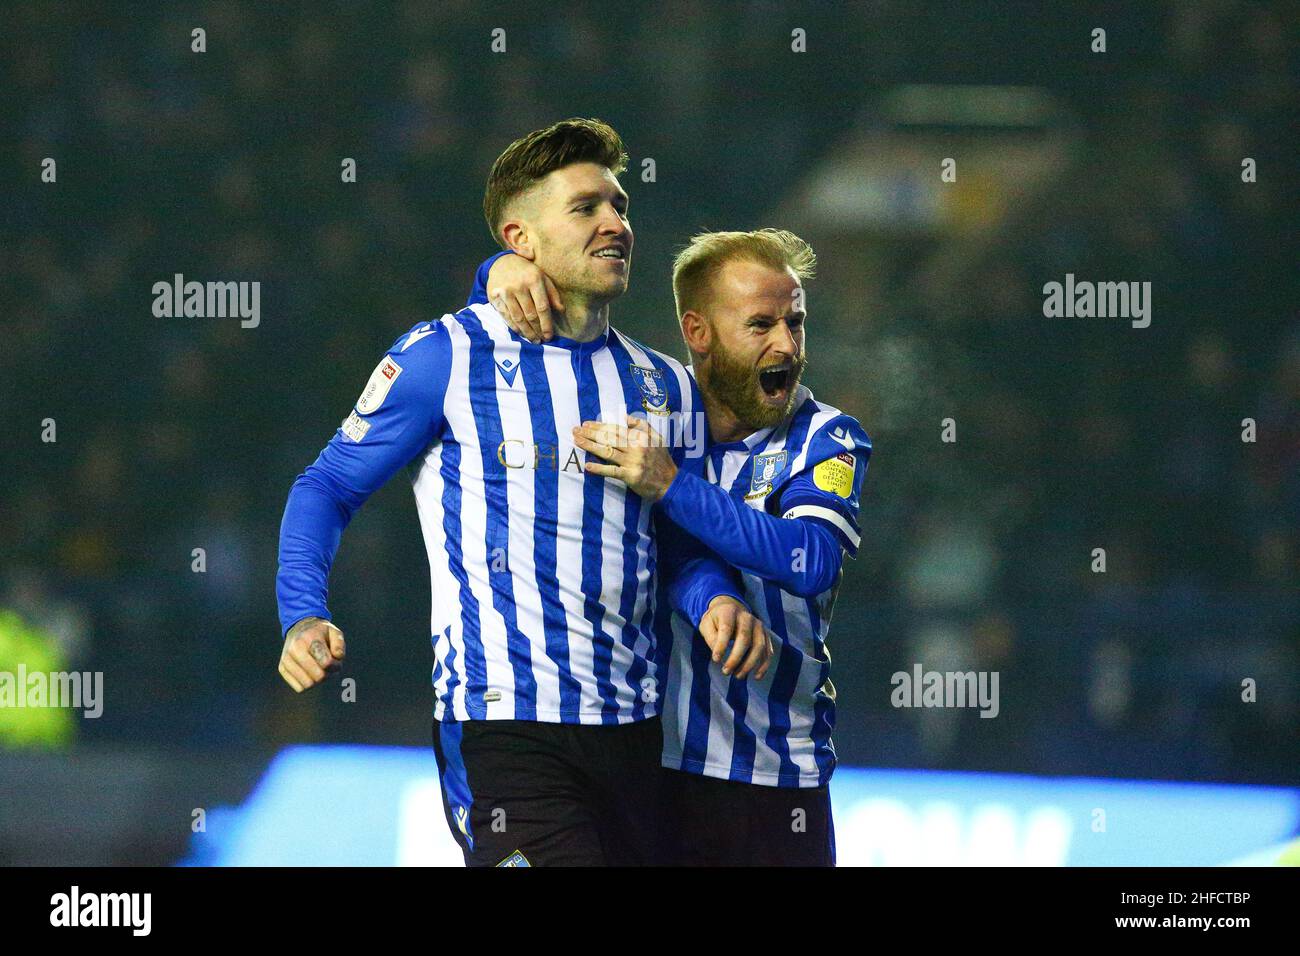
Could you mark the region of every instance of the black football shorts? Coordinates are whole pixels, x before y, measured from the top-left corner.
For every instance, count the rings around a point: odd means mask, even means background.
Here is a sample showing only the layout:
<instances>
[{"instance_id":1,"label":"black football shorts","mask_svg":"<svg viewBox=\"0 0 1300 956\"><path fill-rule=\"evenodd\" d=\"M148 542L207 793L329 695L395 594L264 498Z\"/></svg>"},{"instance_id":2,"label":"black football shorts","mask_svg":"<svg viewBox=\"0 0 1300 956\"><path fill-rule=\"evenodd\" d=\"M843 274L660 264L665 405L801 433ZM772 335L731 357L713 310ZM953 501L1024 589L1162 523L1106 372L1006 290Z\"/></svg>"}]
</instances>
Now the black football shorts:
<instances>
[{"instance_id":1,"label":"black football shorts","mask_svg":"<svg viewBox=\"0 0 1300 956\"><path fill-rule=\"evenodd\" d=\"M827 867L835 865L835 846L829 787L791 788L757 785L666 769L667 811L674 830L673 863L684 866L786 866Z\"/></svg>"},{"instance_id":2,"label":"black football shorts","mask_svg":"<svg viewBox=\"0 0 1300 956\"><path fill-rule=\"evenodd\" d=\"M467 866L636 866L665 864L661 719L657 717L622 725L577 725L509 720L433 721L433 740L442 786L444 809L452 832L463 851Z\"/></svg>"}]
</instances>

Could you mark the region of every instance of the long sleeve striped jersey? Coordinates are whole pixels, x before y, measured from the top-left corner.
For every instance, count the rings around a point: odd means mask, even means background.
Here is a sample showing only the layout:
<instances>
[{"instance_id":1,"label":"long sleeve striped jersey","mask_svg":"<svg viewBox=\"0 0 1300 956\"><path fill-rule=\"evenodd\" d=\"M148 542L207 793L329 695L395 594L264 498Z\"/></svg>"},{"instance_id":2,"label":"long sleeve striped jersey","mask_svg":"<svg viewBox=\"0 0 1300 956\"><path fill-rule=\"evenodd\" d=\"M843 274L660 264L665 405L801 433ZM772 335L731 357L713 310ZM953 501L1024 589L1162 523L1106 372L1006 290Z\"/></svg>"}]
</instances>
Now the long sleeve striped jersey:
<instances>
[{"instance_id":1,"label":"long sleeve striped jersey","mask_svg":"<svg viewBox=\"0 0 1300 956\"><path fill-rule=\"evenodd\" d=\"M702 471L706 433L697 387L682 365L610 328L586 344L562 338L535 346L513 334L492 306L481 304L412 328L382 357L349 415L319 456L294 483L282 522L277 590L282 629L310 615L328 618L325 583L341 533L354 511L397 470L408 467L429 559L432 591L431 632L434 650L435 717L442 719L513 719L590 724L624 723L656 715L662 686L654 624L657 567L661 561L678 571L674 604L697 621L714 595L738 592L718 563L695 554L660 556L650 507L621 484L584 472L585 454L573 444L571 429L586 420L622 422L628 413L643 415L668 439L679 468Z\"/></svg>"}]
</instances>

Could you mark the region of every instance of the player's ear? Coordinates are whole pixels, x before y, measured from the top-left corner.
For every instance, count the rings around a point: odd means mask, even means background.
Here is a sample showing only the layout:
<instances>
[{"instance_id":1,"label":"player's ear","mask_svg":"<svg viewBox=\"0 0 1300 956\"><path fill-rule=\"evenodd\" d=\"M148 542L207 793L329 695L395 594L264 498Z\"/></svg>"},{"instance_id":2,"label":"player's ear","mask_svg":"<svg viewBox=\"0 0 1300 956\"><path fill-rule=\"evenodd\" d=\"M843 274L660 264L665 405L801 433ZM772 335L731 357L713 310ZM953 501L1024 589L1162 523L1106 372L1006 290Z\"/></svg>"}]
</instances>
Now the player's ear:
<instances>
[{"instance_id":1,"label":"player's ear","mask_svg":"<svg viewBox=\"0 0 1300 956\"><path fill-rule=\"evenodd\" d=\"M688 310L681 316L681 326L685 343L691 352L697 354L703 354L709 352L712 342L712 331L709 321L700 313L693 310Z\"/></svg>"},{"instance_id":2,"label":"player's ear","mask_svg":"<svg viewBox=\"0 0 1300 956\"><path fill-rule=\"evenodd\" d=\"M516 219L508 219L501 225L501 232L502 238L508 250L530 260L535 258L532 232L522 220Z\"/></svg>"}]
</instances>

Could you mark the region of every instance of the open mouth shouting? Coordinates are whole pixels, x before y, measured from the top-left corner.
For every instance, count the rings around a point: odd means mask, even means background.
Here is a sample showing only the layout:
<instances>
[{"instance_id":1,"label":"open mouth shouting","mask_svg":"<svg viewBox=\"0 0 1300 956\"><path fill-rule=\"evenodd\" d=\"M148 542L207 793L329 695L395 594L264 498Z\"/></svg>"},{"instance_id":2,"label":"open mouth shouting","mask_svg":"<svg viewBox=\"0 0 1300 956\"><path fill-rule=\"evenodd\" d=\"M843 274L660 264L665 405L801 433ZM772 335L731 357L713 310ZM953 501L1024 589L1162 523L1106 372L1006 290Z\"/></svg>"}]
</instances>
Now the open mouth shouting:
<instances>
[{"instance_id":1,"label":"open mouth shouting","mask_svg":"<svg viewBox=\"0 0 1300 956\"><path fill-rule=\"evenodd\" d=\"M787 362L782 364L760 369L758 373L758 379L761 390L767 398L775 403L786 401L797 379L798 367L795 363Z\"/></svg>"}]
</instances>

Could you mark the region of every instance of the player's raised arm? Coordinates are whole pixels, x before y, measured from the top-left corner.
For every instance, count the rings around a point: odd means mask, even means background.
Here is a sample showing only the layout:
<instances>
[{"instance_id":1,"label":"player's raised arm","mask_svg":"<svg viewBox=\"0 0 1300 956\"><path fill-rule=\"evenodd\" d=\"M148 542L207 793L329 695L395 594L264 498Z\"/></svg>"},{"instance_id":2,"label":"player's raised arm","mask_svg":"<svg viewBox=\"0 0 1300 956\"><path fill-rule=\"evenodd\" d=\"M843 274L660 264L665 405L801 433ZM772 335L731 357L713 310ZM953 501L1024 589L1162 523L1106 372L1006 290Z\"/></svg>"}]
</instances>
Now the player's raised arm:
<instances>
[{"instance_id":1,"label":"player's raised arm","mask_svg":"<svg viewBox=\"0 0 1300 956\"><path fill-rule=\"evenodd\" d=\"M822 427L810 441L807 453L776 479L772 495L772 514L750 508L694 475L679 473L659 504L667 516L742 569L772 581L799 597L812 597L833 586L839 574L845 552L855 557L860 539L857 517L860 494L871 450L870 440L857 422L845 415Z\"/></svg>"},{"instance_id":2,"label":"player's raised arm","mask_svg":"<svg viewBox=\"0 0 1300 956\"><path fill-rule=\"evenodd\" d=\"M676 524L739 568L775 583L799 597L812 597L832 587L840 571L844 550L855 556L860 539L857 524L858 501L871 449L870 441L859 425L846 415L818 429L800 469L777 477L776 513L770 514L751 508L688 470L675 470L665 449L648 440L644 423L630 419L627 428L589 421L574 433L577 445L603 461L588 461L587 471L625 482L634 492L655 503Z\"/></svg>"},{"instance_id":3,"label":"player's raised arm","mask_svg":"<svg viewBox=\"0 0 1300 956\"><path fill-rule=\"evenodd\" d=\"M494 255L482 263L476 273L474 285L466 305L489 303L500 313L512 331L534 344L550 341L554 336L554 313L564 313L563 300L552 280L535 264L522 256L506 251Z\"/></svg>"},{"instance_id":4,"label":"player's raised arm","mask_svg":"<svg viewBox=\"0 0 1300 956\"><path fill-rule=\"evenodd\" d=\"M282 519L276 587L282 633L285 637L279 673L297 692L316 685L340 665L344 652L343 633L331 623L326 600L328 575L343 531L357 509L398 470L419 454L439 435L443 419L443 404L450 368L450 346L445 328L438 322L418 326L400 338L374 369L353 409L316 460L293 482Z\"/></svg>"}]
</instances>

